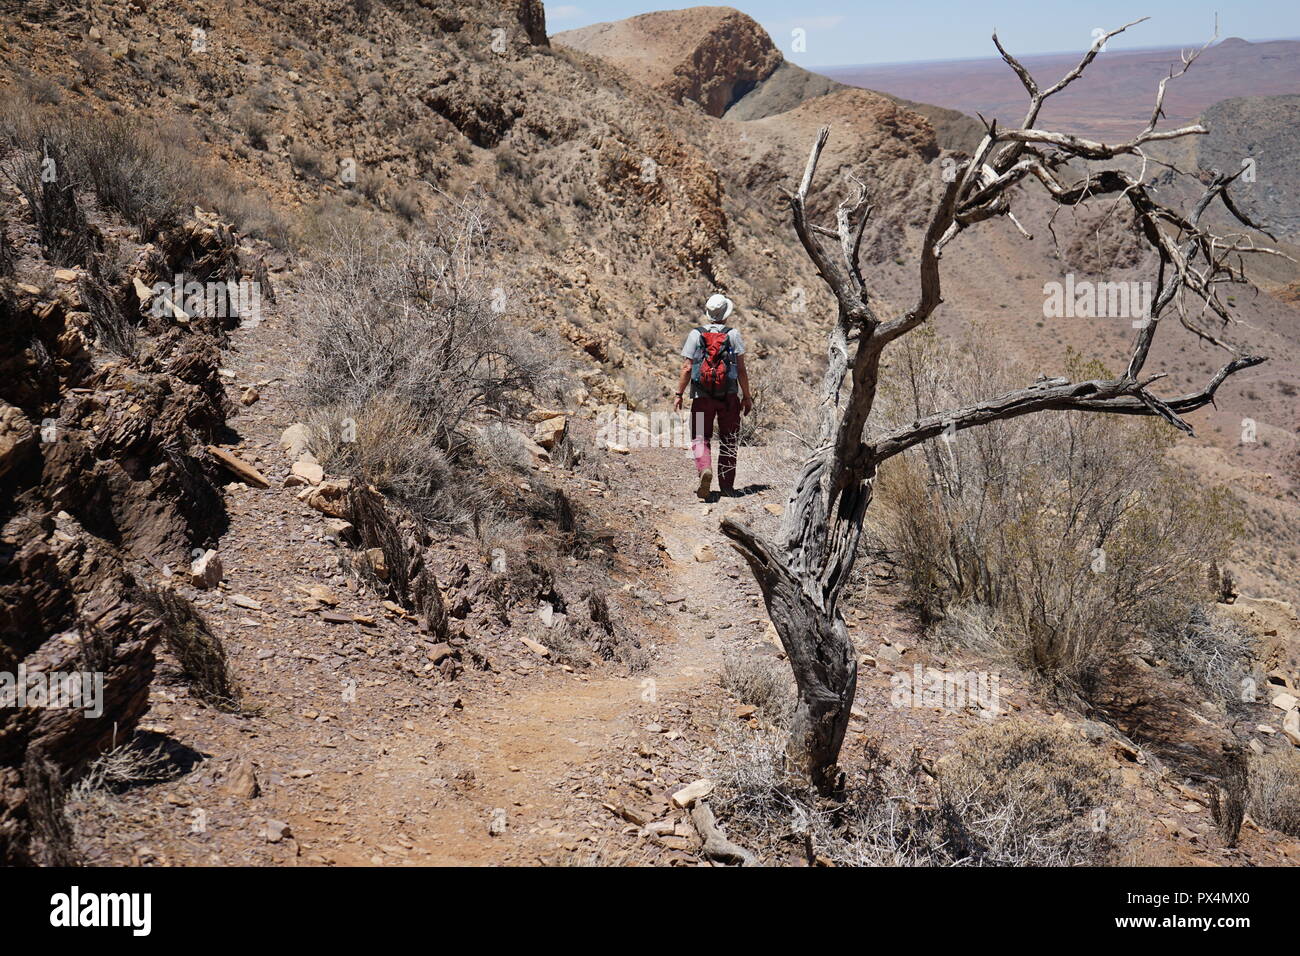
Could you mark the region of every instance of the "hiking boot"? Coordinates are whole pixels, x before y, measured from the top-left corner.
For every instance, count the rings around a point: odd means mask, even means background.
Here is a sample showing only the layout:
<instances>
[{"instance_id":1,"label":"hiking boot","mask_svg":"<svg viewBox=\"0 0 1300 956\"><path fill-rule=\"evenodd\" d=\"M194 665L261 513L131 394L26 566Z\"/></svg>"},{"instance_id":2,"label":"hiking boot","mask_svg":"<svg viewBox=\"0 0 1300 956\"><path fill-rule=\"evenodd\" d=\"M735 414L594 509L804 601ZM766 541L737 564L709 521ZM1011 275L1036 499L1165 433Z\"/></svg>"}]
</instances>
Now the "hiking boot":
<instances>
[{"instance_id":1,"label":"hiking boot","mask_svg":"<svg viewBox=\"0 0 1300 956\"><path fill-rule=\"evenodd\" d=\"M711 491L712 475L712 470L706 469L699 474L699 483L695 494L702 500L707 500Z\"/></svg>"},{"instance_id":2,"label":"hiking boot","mask_svg":"<svg viewBox=\"0 0 1300 956\"><path fill-rule=\"evenodd\" d=\"M727 498L737 498L742 497L742 493L733 488L722 488L720 491L720 497Z\"/></svg>"}]
</instances>

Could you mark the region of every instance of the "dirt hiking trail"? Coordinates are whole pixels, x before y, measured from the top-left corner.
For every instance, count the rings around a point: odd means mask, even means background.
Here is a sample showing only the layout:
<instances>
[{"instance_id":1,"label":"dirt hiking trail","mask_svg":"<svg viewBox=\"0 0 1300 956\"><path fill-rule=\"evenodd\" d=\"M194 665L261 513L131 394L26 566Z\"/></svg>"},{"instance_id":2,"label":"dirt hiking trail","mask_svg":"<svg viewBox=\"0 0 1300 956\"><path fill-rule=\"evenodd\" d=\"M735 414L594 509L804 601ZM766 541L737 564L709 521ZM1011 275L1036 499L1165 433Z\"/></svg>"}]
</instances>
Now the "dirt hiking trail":
<instances>
[{"instance_id":1,"label":"dirt hiking trail","mask_svg":"<svg viewBox=\"0 0 1300 956\"><path fill-rule=\"evenodd\" d=\"M142 731L193 771L170 782L131 790L116 801L97 800L76 818L93 863L472 864L620 860L637 838L620 833L647 812L667 811L669 791L696 778L694 753L712 722L694 719L727 704L717 682L726 647L775 654L756 585L717 528L720 515L737 506L775 523L761 507L770 491L705 504L696 498L690 456L684 449L639 449L621 456L600 448L608 483L549 468L546 477L588 508L588 522L607 517L621 548L612 583L640 614L622 625L636 629L651 652L648 669L634 674L615 662L575 670L541 659L523 643L520 616L477 649L492 663L490 672L467 667L453 680L441 680L425 659L427 636L351 580L323 529L326 517L302 503L284 482L292 462L277 443L284 428L301 417L291 390L298 370L290 289L258 326L236 332L223 374L233 401L251 385L260 396L231 422L239 437L229 450L261 470L271 484L265 490L232 481L225 489L231 527L216 546L226 569L220 589L190 594L222 639L251 704L244 715L226 715L196 703L180 680L157 680ZM452 558L482 561L465 543L447 542ZM250 764L260 792L252 799L239 791Z\"/></svg>"}]
</instances>

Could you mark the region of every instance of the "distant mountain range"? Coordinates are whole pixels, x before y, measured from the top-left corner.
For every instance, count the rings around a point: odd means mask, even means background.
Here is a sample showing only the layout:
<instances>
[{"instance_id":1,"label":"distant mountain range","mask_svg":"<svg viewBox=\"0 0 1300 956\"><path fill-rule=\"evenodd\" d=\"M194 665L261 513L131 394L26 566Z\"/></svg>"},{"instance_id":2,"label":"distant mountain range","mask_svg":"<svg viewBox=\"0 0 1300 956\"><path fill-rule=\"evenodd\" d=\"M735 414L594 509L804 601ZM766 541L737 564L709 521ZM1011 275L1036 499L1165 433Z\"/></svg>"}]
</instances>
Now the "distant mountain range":
<instances>
[{"instance_id":1,"label":"distant mountain range","mask_svg":"<svg viewBox=\"0 0 1300 956\"><path fill-rule=\"evenodd\" d=\"M1179 48L1102 52L1106 68L1090 70L1083 79L1049 101L1042 115L1042 122L1094 138L1115 139L1137 131L1150 119L1159 80L1181 64ZM877 66L826 68L819 72L840 82L936 105L1018 126L1024 115L1025 91L1016 77L997 56L985 59ZM1165 102L1165 128L1190 122L1218 101L1236 97L1300 93L1300 40L1280 40L1254 43L1231 37L1208 49L1185 75L1169 85ZM1017 57L1034 76L1052 80L1064 74L1083 54L1079 53Z\"/></svg>"}]
</instances>

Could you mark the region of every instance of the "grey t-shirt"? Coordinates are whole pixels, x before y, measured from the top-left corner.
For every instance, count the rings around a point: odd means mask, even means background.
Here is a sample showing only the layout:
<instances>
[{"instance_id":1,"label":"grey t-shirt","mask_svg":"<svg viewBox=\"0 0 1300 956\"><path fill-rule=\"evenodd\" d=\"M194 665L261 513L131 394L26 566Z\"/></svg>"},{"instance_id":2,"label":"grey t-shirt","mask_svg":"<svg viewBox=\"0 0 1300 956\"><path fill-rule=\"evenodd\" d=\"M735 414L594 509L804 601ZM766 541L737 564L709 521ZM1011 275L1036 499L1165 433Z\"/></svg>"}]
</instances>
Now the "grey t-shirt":
<instances>
[{"instance_id":1,"label":"grey t-shirt","mask_svg":"<svg viewBox=\"0 0 1300 956\"><path fill-rule=\"evenodd\" d=\"M693 328L686 340L680 355L693 361L691 388L691 398L698 397L699 393L694 381L704 354L703 344L697 328ZM745 348L739 331L731 327L728 337L734 355L738 357L744 354ZM738 364L733 364L730 370L727 390L727 394L735 394L739 392L738 373ZM709 332L721 332L727 325L720 323L709 323L702 327Z\"/></svg>"}]
</instances>

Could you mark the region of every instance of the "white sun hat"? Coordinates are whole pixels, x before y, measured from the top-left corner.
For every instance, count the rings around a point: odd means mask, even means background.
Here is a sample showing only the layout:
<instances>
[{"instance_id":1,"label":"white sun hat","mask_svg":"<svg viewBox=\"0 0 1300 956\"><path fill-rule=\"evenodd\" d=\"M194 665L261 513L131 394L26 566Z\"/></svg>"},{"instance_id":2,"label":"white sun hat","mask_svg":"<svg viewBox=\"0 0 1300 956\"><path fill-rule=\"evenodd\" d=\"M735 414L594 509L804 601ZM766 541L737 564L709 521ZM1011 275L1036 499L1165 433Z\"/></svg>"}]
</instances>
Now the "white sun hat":
<instances>
[{"instance_id":1,"label":"white sun hat","mask_svg":"<svg viewBox=\"0 0 1300 956\"><path fill-rule=\"evenodd\" d=\"M707 301L705 305L705 312L712 322L719 323L724 322L734 312L734 303L726 296L720 293L714 293Z\"/></svg>"}]
</instances>

